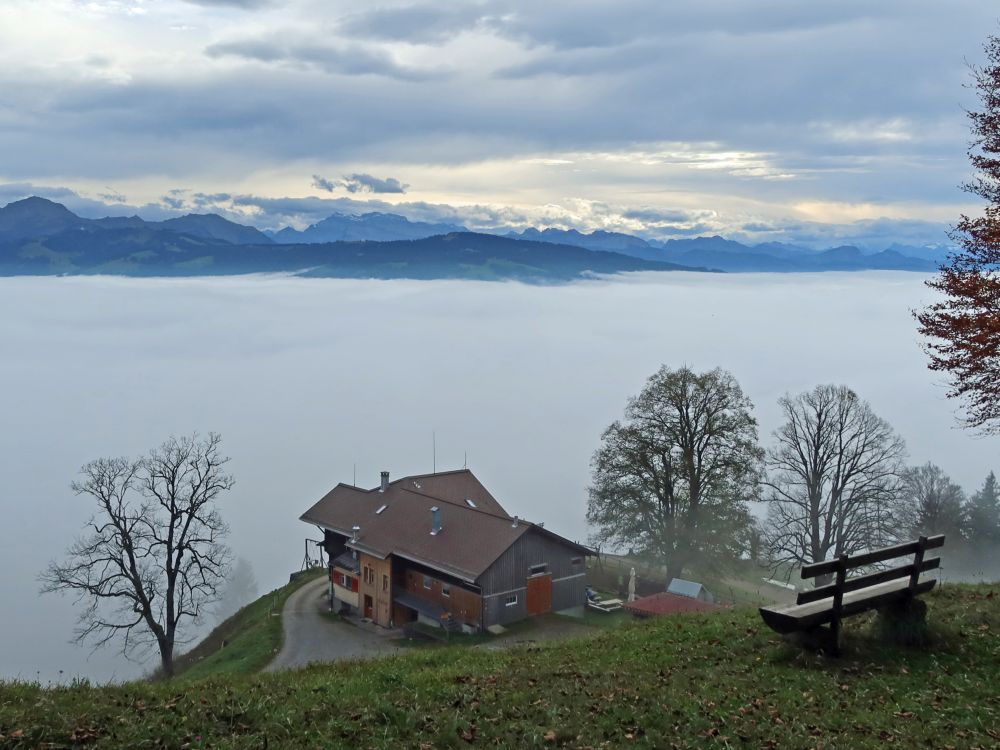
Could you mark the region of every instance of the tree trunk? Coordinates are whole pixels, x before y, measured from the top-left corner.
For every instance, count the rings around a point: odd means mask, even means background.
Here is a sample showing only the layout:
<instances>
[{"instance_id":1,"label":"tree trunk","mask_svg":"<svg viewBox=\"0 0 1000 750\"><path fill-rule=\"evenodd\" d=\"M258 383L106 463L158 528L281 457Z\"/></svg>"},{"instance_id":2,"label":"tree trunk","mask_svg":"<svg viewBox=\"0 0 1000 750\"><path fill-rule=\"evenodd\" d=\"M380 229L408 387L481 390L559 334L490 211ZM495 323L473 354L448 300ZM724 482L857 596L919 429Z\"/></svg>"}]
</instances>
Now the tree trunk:
<instances>
[{"instance_id":1,"label":"tree trunk","mask_svg":"<svg viewBox=\"0 0 1000 750\"><path fill-rule=\"evenodd\" d=\"M671 580L682 577L684 566L684 561L676 559L676 555L671 558L666 567L666 582L668 586Z\"/></svg>"},{"instance_id":2,"label":"tree trunk","mask_svg":"<svg viewBox=\"0 0 1000 750\"><path fill-rule=\"evenodd\" d=\"M166 637L158 638L158 643L161 661L161 668L164 679L171 679L174 675L173 652L173 647Z\"/></svg>"}]
</instances>

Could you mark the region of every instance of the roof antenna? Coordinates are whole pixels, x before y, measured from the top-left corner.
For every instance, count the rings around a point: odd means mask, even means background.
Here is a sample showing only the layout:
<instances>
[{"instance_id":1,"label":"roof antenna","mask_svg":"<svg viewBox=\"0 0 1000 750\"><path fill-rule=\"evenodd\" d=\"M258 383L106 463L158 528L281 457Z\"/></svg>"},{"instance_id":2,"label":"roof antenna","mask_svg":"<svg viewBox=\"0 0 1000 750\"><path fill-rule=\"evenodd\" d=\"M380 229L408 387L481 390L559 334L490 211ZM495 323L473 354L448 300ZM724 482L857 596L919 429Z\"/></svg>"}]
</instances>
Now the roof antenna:
<instances>
[{"instance_id":1,"label":"roof antenna","mask_svg":"<svg viewBox=\"0 0 1000 750\"><path fill-rule=\"evenodd\" d=\"M433 458L432 469L432 473L436 474L436 432L432 430L432 448Z\"/></svg>"},{"instance_id":2,"label":"roof antenna","mask_svg":"<svg viewBox=\"0 0 1000 750\"><path fill-rule=\"evenodd\" d=\"M463 468L467 469L467 451L465 451L464 456L464 461Z\"/></svg>"},{"instance_id":3,"label":"roof antenna","mask_svg":"<svg viewBox=\"0 0 1000 750\"><path fill-rule=\"evenodd\" d=\"M356 461L353 465L353 479L352 484L355 488L357 486L356 481Z\"/></svg>"}]
</instances>

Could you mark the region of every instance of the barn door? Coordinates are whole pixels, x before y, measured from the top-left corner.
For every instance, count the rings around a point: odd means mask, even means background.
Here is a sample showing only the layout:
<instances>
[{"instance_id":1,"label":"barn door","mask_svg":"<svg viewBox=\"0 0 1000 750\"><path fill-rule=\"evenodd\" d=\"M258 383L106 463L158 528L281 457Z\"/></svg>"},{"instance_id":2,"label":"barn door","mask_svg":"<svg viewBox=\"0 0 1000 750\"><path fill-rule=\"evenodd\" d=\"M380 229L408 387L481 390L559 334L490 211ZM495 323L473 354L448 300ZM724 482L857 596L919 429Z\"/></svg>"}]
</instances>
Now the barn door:
<instances>
[{"instance_id":1,"label":"barn door","mask_svg":"<svg viewBox=\"0 0 1000 750\"><path fill-rule=\"evenodd\" d=\"M530 576L527 580L527 595L526 600L527 612L529 617L551 611L552 573Z\"/></svg>"}]
</instances>

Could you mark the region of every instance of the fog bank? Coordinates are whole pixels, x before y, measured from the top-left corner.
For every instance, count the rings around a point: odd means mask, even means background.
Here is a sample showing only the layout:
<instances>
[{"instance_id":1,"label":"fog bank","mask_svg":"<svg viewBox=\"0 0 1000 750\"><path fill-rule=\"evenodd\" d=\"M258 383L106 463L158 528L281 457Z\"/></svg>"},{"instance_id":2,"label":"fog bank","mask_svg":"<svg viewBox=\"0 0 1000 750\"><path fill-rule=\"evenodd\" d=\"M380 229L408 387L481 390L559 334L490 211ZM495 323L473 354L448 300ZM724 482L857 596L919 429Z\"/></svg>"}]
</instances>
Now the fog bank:
<instances>
[{"instance_id":1,"label":"fog bank","mask_svg":"<svg viewBox=\"0 0 1000 750\"><path fill-rule=\"evenodd\" d=\"M931 299L918 274L765 275L652 274L554 287L496 283L323 280L256 278L152 280L90 277L0 279L0 499L6 541L0 548L0 593L5 601L0 675L48 680L62 671L102 679L135 673L113 649L88 658L87 650L69 645L74 616L69 599L38 597L35 577L51 557L60 557L92 510L67 487L82 464L99 456L142 453L171 434L219 431L238 483L223 503L235 552L251 561L262 592L281 584L303 559L303 539L318 532L296 518L339 480L374 486L382 468L396 477L432 469L432 433L436 434L438 470L470 466L508 510L582 542L590 457L604 428L660 365L729 368L754 401L765 445L778 420L777 397L825 382L847 383L906 438L913 464L932 460L971 492L997 463L997 439L979 439L957 427L940 379L927 370L909 311Z\"/></svg>"}]
</instances>

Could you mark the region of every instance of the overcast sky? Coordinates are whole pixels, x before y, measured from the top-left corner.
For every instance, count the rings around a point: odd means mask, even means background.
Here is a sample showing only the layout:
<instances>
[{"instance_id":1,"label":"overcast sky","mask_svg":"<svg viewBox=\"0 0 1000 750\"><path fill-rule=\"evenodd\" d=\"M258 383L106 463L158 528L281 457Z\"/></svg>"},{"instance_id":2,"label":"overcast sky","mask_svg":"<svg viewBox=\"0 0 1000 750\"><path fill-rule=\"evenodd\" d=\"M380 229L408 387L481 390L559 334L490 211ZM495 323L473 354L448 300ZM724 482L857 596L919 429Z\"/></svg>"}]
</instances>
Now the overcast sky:
<instances>
[{"instance_id":1,"label":"overcast sky","mask_svg":"<svg viewBox=\"0 0 1000 750\"><path fill-rule=\"evenodd\" d=\"M957 187L967 177L965 108L974 105L966 62L981 61L984 37L997 29L997 4L983 0L841 0L837 2L698 0L427 2L352 3L328 0L3 0L0 17L0 204L35 192L89 215L136 211L150 217L185 211L216 211L265 227L311 223L336 208L354 211L393 208L413 218L460 220L475 228L534 225L624 230L663 238L717 233L761 241L946 242L943 229L972 205Z\"/></svg>"}]
</instances>

